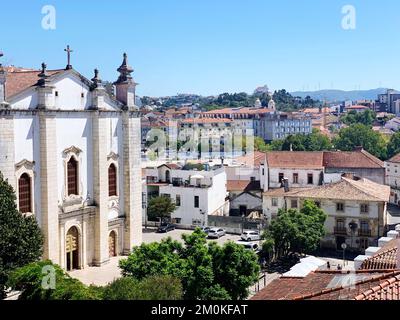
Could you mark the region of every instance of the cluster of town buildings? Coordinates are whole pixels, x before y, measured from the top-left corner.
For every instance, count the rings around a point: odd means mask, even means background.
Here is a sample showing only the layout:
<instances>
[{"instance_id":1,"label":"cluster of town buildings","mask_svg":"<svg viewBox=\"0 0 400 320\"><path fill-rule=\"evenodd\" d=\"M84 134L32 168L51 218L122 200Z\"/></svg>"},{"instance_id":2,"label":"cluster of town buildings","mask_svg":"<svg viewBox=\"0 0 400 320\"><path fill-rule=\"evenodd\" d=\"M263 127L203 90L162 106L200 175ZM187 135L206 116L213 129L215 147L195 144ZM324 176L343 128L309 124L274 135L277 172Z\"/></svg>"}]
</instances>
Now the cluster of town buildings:
<instances>
[{"instance_id":1,"label":"cluster of town buildings","mask_svg":"<svg viewBox=\"0 0 400 320\"><path fill-rule=\"evenodd\" d=\"M351 249L363 251L378 240L390 227L389 213L391 206L395 209L400 205L400 155L385 162L378 159L361 148L350 152L333 151L311 152L277 151L273 152L257 152L222 163L215 161L204 164L198 162L197 166L176 162L150 166L143 169L144 198L163 195L170 197L178 204L178 208L172 215L173 222L187 226L209 225L214 216L251 217L257 216L269 222L276 217L280 209L300 209L305 200L312 200L328 214L325 226L328 233L320 245L340 250L344 242Z\"/></svg>"},{"instance_id":2,"label":"cluster of town buildings","mask_svg":"<svg viewBox=\"0 0 400 320\"><path fill-rule=\"evenodd\" d=\"M390 212L400 206L400 154L384 163L361 148L348 152L333 151L319 152L252 152L227 159L220 157L208 160L142 161L141 151L152 128L159 128L172 139L197 127L206 133L206 138L218 145L225 145L224 136L251 132L267 141L278 139L297 133L309 134L313 128L325 129L327 124L336 125L332 108L312 108L290 113L278 112L272 99L266 108L257 103L251 108L227 108L205 112L198 111L189 106L162 112L154 110L139 110L136 104L136 84L131 75L133 71L125 53L114 85L114 92L105 89L97 69L90 80L73 68L69 60L65 68L49 70L44 62L39 70L0 66L0 172L16 191L18 209L24 214L35 216L42 229L45 239L43 257L50 259L67 270L103 265L113 256L129 253L132 247L142 242L142 225L147 222L147 204L152 197L163 196L171 198L177 207L171 220L182 227L211 226L224 222L223 227L237 231L237 226L230 225L230 219L252 222L254 227L268 225L276 216L279 209L300 209L305 200L311 199L328 214L326 225L327 234L321 243L323 247L340 249L344 243L351 249L367 253L359 259L363 269L375 265L376 255L393 254L392 248L385 248L393 242L381 239L391 228ZM396 105L394 97L389 97L382 102ZM349 106L348 110L363 110L355 106ZM371 246L384 249L376 249L371 256ZM310 275L311 283L316 272L312 271ZM399 276L388 272L385 277ZM326 281L333 281L330 274ZM291 297L301 296L294 292Z\"/></svg>"}]
</instances>

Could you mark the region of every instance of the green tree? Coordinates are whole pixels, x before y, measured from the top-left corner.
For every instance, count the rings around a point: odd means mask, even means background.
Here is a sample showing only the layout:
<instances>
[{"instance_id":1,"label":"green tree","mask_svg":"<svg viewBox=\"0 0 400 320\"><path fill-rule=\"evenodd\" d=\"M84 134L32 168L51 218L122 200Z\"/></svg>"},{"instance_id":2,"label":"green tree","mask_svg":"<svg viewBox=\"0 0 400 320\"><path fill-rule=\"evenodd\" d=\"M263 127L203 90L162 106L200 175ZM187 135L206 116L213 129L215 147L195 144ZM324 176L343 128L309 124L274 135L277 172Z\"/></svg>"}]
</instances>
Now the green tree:
<instances>
[{"instance_id":1,"label":"green tree","mask_svg":"<svg viewBox=\"0 0 400 320\"><path fill-rule=\"evenodd\" d=\"M162 196L157 196L159 197L154 197L149 200L148 207L148 218L151 220L155 220L159 217L162 221L166 219L170 219L172 213L176 210L176 206L174 202L173 203L170 197Z\"/></svg>"},{"instance_id":2,"label":"green tree","mask_svg":"<svg viewBox=\"0 0 400 320\"><path fill-rule=\"evenodd\" d=\"M380 133L375 131L371 128L362 124L354 124L346 128L340 129L338 136L334 138L333 143L336 148L343 151L353 151L356 147L361 146L367 151L377 157L383 160L387 158L387 148L386 141Z\"/></svg>"},{"instance_id":3,"label":"green tree","mask_svg":"<svg viewBox=\"0 0 400 320\"><path fill-rule=\"evenodd\" d=\"M270 145L267 146L267 150L280 151L287 151L291 150L296 151L317 151L332 150L332 144L328 136L322 134L318 129L313 129L311 133L307 135L299 134L294 135L290 135L282 140L278 140L272 141Z\"/></svg>"},{"instance_id":4,"label":"green tree","mask_svg":"<svg viewBox=\"0 0 400 320\"><path fill-rule=\"evenodd\" d=\"M268 148L267 149L267 144L265 142L263 138L259 137L256 136L254 139L254 147L255 151L266 152Z\"/></svg>"},{"instance_id":5,"label":"green tree","mask_svg":"<svg viewBox=\"0 0 400 320\"><path fill-rule=\"evenodd\" d=\"M248 288L258 280L260 269L257 256L253 251L247 250L242 246L239 246L232 242L227 242L222 247L218 246L214 243L210 244L210 250L212 256L215 280L221 287L225 288L230 297L235 300L246 299L249 293Z\"/></svg>"},{"instance_id":6,"label":"green tree","mask_svg":"<svg viewBox=\"0 0 400 320\"><path fill-rule=\"evenodd\" d=\"M332 144L330 140L326 135L322 134L319 130L314 128L311 134L304 136L305 138L305 149L308 151L322 151L331 150L332 148Z\"/></svg>"},{"instance_id":7,"label":"green tree","mask_svg":"<svg viewBox=\"0 0 400 320\"><path fill-rule=\"evenodd\" d=\"M103 291L102 298L105 300L182 300L182 285L177 278L170 276L151 276L139 281L130 277L124 277L115 280L102 289Z\"/></svg>"},{"instance_id":8,"label":"green tree","mask_svg":"<svg viewBox=\"0 0 400 320\"><path fill-rule=\"evenodd\" d=\"M43 237L39 226L33 216L27 217L18 212L16 205L16 197L13 189L3 177L0 172L0 299L5 296L6 283L10 272L15 269L29 263L37 260L41 257L42 253Z\"/></svg>"},{"instance_id":9,"label":"green tree","mask_svg":"<svg viewBox=\"0 0 400 320\"><path fill-rule=\"evenodd\" d=\"M305 200L302 208L300 211L292 209L286 210L280 210L276 219L272 221L268 229L264 234L267 244L264 248L269 256L273 250L273 256L279 258L286 257L291 254L296 254L311 253L317 249L321 240L325 234L324 223L327 217L323 210L318 207L313 201Z\"/></svg>"},{"instance_id":10,"label":"green tree","mask_svg":"<svg viewBox=\"0 0 400 320\"><path fill-rule=\"evenodd\" d=\"M87 287L78 280L72 278L68 275L58 266L47 260L48 261L34 262L26 265L13 271L10 276L9 281L10 287L21 292L18 300L97 300L101 299L101 294L99 290L93 286ZM54 283L51 279L54 274ZM44 282L47 286L42 286Z\"/></svg>"},{"instance_id":11,"label":"green tree","mask_svg":"<svg viewBox=\"0 0 400 320\"><path fill-rule=\"evenodd\" d=\"M153 275L170 275L181 279L185 299L202 299L206 300L225 299L244 299L248 296L247 288L258 279L259 269L257 258L254 253L245 250L243 246L231 243L221 247L214 243L208 245L206 241L206 234L197 228L191 235L183 235L184 245L169 238L161 241L161 243L143 244L139 247L134 248L132 253L127 259L119 261L123 276L128 276L140 280Z\"/></svg>"},{"instance_id":12,"label":"green tree","mask_svg":"<svg viewBox=\"0 0 400 320\"><path fill-rule=\"evenodd\" d=\"M400 131L392 135L388 144L387 149L387 157L390 158L391 158L399 153L400 153Z\"/></svg>"},{"instance_id":13,"label":"green tree","mask_svg":"<svg viewBox=\"0 0 400 320\"><path fill-rule=\"evenodd\" d=\"M342 118L342 122L348 125L359 123L363 124L367 126L371 126L375 120L376 118L376 114L373 110L368 109L362 112L357 112L353 110L345 114Z\"/></svg>"}]
</instances>

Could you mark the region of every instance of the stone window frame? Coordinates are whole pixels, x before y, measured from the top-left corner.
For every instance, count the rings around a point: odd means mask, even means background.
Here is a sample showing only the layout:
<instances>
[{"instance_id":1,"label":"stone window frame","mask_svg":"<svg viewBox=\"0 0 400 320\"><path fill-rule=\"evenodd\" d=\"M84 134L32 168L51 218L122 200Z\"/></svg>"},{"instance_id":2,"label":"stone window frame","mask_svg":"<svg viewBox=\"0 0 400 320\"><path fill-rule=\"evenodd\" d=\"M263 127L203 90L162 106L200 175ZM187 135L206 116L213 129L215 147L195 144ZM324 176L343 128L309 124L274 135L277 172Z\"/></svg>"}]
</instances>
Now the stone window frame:
<instances>
[{"instance_id":1,"label":"stone window frame","mask_svg":"<svg viewBox=\"0 0 400 320\"><path fill-rule=\"evenodd\" d=\"M115 167L116 171L116 187L117 185L116 191L116 195L114 196L108 196L108 198L110 201L119 199L120 195L120 181L119 174L120 174L118 161L119 159L119 155L113 152L109 152L111 153L107 156L107 181L109 181L108 178L108 170L112 163ZM108 191L107 189L107 193L108 195Z\"/></svg>"},{"instance_id":2,"label":"stone window frame","mask_svg":"<svg viewBox=\"0 0 400 320\"><path fill-rule=\"evenodd\" d=\"M24 174L26 174L30 177L31 203L31 212L24 213L25 216L30 216L35 215L35 201L34 182L35 174L36 176L35 169L35 162L33 161L28 161L26 158L15 165L16 187L16 200L18 211L19 209L19 181L20 177Z\"/></svg>"},{"instance_id":3,"label":"stone window frame","mask_svg":"<svg viewBox=\"0 0 400 320\"><path fill-rule=\"evenodd\" d=\"M81 168L82 162L81 156L82 150L74 146L71 146L62 152L63 156L64 174L64 186L63 203L67 205L75 205L77 204L82 205L83 201L83 187L81 179L82 177L81 172L82 172ZM77 163L77 183L78 195L68 195L68 163L71 159L72 157Z\"/></svg>"}]
</instances>

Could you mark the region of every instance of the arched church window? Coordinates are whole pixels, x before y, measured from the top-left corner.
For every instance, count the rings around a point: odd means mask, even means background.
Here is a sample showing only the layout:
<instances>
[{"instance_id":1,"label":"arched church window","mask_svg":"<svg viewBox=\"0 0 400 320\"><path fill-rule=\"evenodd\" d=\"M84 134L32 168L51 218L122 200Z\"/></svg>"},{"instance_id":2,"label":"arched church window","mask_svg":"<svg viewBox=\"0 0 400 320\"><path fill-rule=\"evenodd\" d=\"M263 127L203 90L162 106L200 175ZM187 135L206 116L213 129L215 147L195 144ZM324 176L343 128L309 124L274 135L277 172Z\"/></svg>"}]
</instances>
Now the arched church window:
<instances>
[{"instance_id":1,"label":"arched church window","mask_svg":"<svg viewBox=\"0 0 400 320\"><path fill-rule=\"evenodd\" d=\"M117 196L117 170L115 165L111 163L108 169L109 190L109 196Z\"/></svg>"},{"instance_id":2,"label":"arched church window","mask_svg":"<svg viewBox=\"0 0 400 320\"><path fill-rule=\"evenodd\" d=\"M74 157L71 157L67 164L67 180L68 192L68 196L73 195L79 195L78 188L78 163Z\"/></svg>"},{"instance_id":3,"label":"arched church window","mask_svg":"<svg viewBox=\"0 0 400 320\"><path fill-rule=\"evenodd\" d=\"M32 197L31 182L31 178L27 173L23 173L25 174L22 174L18 181L19 203L19 209L21 213L28 213L32 212Z\"/></svg>"}]
</instances>

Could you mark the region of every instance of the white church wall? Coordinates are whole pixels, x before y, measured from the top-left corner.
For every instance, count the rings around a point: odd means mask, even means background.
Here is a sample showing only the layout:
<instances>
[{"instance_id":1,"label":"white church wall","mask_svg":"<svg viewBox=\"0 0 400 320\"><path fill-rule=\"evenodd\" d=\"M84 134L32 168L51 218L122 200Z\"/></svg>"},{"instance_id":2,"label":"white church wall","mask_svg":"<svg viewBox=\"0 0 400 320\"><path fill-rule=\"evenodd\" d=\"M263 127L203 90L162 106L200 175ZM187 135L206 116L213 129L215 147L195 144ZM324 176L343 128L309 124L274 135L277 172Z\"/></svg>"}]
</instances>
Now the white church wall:
<instances>
[{"instance_id":1,"label":"white church wall","mask_svg":"<svg viewBox=\"0 0 400 320\"><path fill-rule=\"evenodd\" d=\"M72 75L67 75L67 76L54 83L55 90L54 88L53 92L57 91L59 96L55 96L55 109L72 110L79 110L86 109L90 106L91 100L91 96L87 87L80 82Z\"/></svg>"},{"instance_id":2,"label":"white church wall","mask_svg":"<svg viewBox=\"0 0 400 320\"><path fill-rule=\"evenodd\" d=\"M14 109L33 109L37 107L38 101L38 96L36 91L29 90L25 92L18 95L14 98L14 101L10 101L11 108Z\"/></svg>"},{"instance_id":3,"label":"white church wall","mask_svg":"<svg viewBox=\"0 0 400 320\"><path fill-rule=\"evenodd\" d=\"M34 132L38 132L38 127L35 128L35 123L33 119L32 115L25 116L21 115L16 117L14 123L15 150L15 162L18 163L25 159L29 161L34 161L33 152L33 140Z\"/></svg>"},{"instance_id":4,"label":"white church wall","mask_svg":"<svg viewBox=\"0 0 400 320\"><path fill-rule=\"evenodd\" d=\"M91 152L92 131L90 119L82 116L75 116L70 114L67 116L56 118L57 132L57 153L59 161L58 162L58 178L59 198L60 202L63 198L66 191L65 188L65 170L62 155L64 150L73 146L81 149L79 168L79 185L82 189L82 195L85 199L89 193L92 198L93 194L92 166L89 164L92 163Z\"/></svg>"}]
</instances>

